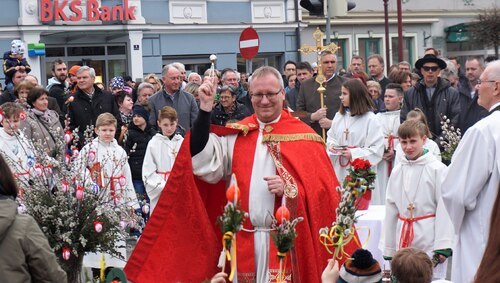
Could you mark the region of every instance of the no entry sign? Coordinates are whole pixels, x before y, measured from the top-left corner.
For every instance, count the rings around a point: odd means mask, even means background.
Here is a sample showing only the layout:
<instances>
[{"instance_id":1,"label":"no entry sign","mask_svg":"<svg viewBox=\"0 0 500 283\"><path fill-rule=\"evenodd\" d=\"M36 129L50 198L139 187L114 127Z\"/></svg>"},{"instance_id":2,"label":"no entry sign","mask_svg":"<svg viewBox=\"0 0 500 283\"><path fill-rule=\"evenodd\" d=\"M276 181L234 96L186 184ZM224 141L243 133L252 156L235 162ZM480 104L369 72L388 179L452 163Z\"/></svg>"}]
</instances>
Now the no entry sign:
<instances>
[{"instance_id":1,"label":"no entry sign","mask_svg":"<svg viewBox=\"0 0 500 283\"><path fill-rule=\"evenodd\" d=\"M250 27L242 31L242 32L239 39L239 46L240 52L245 59L250 60L258 53L259 47L259 38L257 33L255 29L254 29Z\"/></svg>"}]
</instances>

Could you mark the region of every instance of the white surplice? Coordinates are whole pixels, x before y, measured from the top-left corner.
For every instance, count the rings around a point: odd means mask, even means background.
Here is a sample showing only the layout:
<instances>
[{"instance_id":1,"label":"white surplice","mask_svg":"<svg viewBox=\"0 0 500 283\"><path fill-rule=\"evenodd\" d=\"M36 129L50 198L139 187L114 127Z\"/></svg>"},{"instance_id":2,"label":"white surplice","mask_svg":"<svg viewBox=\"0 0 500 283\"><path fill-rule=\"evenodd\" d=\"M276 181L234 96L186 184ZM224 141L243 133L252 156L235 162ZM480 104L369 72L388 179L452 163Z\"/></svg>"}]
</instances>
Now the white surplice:
<instances>
[{"instance_id":1,"label":"white surplice","mask_svg":"<svg viewBox=\"0 0 500 283\"><path fill-rule=\"evenodd\" d=\"M133 186L131 173L126 152L115 140L109 143L105 143L99 140L99 138L95 138L92 142L84 146L80 152L76 161L79 165L79 172L89 172L86 168L90 168L96 162L101 162L102 185L108 190L110 190L110 176L117 178L121 176L125 178L126 183L123 187L119 184L119 180L113 180L115 186L116 194L119 195L117 202L127 205L134 209L138 209L139 207L136 194ZM116 247L125 260L114 257L112 255L105 253L106 266L110 266L123 268L126 263L126 256L125 241L120 240L114 243ZM100 268L101 253L86 253L84 259L84 266L96 268ZM109 201L113 201L110 191L109 192Z\"/></svg>"},{"instance_id":2,"label":"white surplice","mask_svg":"<svg viewBox=\"0 0 500 283\"><path fill-rule=\"evenodd\" d=\"M400 125L400 109L395 111L381 112L376 114L376 116L382 129L384 138L384 150L387 151L389 147L389 136L395 137L392 149L395 150L396 146L399 144L399 140L397 138L398 133L398 129ZM382 200L383 203L385 203L386 190L389 177L389 162L383 159L382 159L380 163L378 164L377 169L378 174L376 179L377 185L377 190L372 192L372 199L374 194L379 194L376 198ZM391 161L392 169L395 165L394 159L395 155Z\"/></svg>"},{"instance_id":3,"label":"white surplice","mask_svg":"<svg viewBox=\"0 0 500 283\"><path fill-rule=\"evenodd\" d=\"M423 148L428 150L430 154L434 155L434 156L437 160L441 162L442 160L440 148L436 142L429 138L427 138L425 143L423 146ZM396 146L395 163L395 165L400 164L401 160L405 159L405 155L402 149L402 147L400 143L399 142Z\"/></svg>"},{"instance_id":4,"label":"white surplice","mask_svg":"<svg viewBox=\"0 0 500 283\"><path fill-rule=\"evenodd\" d=\"M449 167L447 176L443 183L443 197L445 205L451 217L458 239L457 245L454 250L452 276L452 281L468 283L472 281L482 258L488 239L492 209L497 196L500 179L499 165L500 155L500 111L495 111L488 116L479 121L466 132L459 144L453 156Z\"/></svg>"},{"instance_id":5,"label":"white surplice","mask_svg":"<svg viewBox=\"0 0 500 283\"><path fill-rule=\"evenodd\" d=\"M384 139L381 127L378 120L373 112L367 112L362 115L352 116L347 111L345 115L337 112L333 120L331 128L327 131L327 144L328 150L332 147L342 147L349 146L352 157L352 159L361 158L369 160L372 165L372 170L376 171L378 177L377 165L382 159L384 148ZM334 153L329 150L329 155L332 161L337 178L341 184L346 176L348 167L348 160ZM384 204L378 193L372 193L371 204ZM378 190L377 185L377 181L375 181L375 190ZM347 140L345 132L348 128Z\"/></svg>"},{"instance_id":6,"label":"white surplice","mask_svg":"<svg viewBox=\"0 0 500 283\"><path fill-rule=\"evenodd\" d=\"M144 158L142 170L142 177L146 191L150 200L150 211L152 213L158 202L160 196L165 186L172 168L174 164L175 160L183 141L183 137L177 134L171 139L168 137L158 133L149 141Z\"/></svg>"},{"instance_id":7,"label":"white surplice","mask_svg":"<svg viewBox=\"0 0 500 283\"><path fill-rule=\"evenodd\" d=\"M384 232L383 255L392 257L398 249L403 226L403 222L397 217L399 215L404 218L410 218L409 204L413 203L414 207L413 214L414 218L435 214L435 216L413 222L414 236L411 246L422 250L430 254L435 250L452 248L454 243L454 236L453 227L449 216L444 206L441 195L441 183L446 173L446 166L439 161L430 153L426 153L415 161L407 160L405 157L394 169L389 180L387 188L386 205L386 214L384 224Z\"/></svg>"},{"instance_id":8,"label":"white surplice","mask_svg":"<svg viewBox=\"0 0 500 283\"><path fill-rule=\"evenodd\" d=\"M273 215L275 198L274 194L270 193L264 177L276 175L276 168L273 160L268 151L266 144L262 143L262 132L266 124L259 122L259 134L256 143L256 147L251 176L249 192L249 217L253 226L257 227L254 236L254 242L256 269L256 282L268 282L270 232L264 229L270 228L272 220L270 215ZM209 183L216 183L223 178L228 179L232 172L232 164L234 145L238 135L232 135L221 137L211 133L208 142L204 149L192 158L194 174ZM274 123L278 121L279 117L274 121L270 123ZM239 233L248 233L242 231ZM234 282L237 282L236 276Z\"/></svg>"}]
</instances>

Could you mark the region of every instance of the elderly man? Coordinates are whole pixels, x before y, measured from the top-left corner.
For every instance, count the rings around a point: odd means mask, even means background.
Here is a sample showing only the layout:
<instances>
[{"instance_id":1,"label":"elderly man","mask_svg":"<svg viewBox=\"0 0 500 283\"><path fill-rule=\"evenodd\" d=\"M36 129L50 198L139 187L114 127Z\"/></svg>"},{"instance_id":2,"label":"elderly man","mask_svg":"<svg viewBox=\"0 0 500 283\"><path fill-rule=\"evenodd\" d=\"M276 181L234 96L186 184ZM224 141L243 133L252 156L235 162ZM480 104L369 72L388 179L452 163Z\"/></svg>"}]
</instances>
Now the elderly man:
<instances>
[{"instance_id":1,"label":"elderly man","mask_svg":"<svg viewBox=\"0 0 500 283\"><path fill-rule=\"evenodd\" d=\"M202 82L202 79L200 75L199 74L195 72L191 72L188 77L188 83L191 82L195 82L199 84L203 83Z\"/></svg>"},{"instance_id":2,"label":"elderly man","mask_svg":"<svg viewBox=\"0 0 500 283\"><path fill-rule=\"evenodd\" d=\"M405 121L408 112L416 108L421 109L425 114L428 120L428 126L433 135L433 139L440 145L440 138L442 132L441 125L442 116L446 116L450 121L453 126L458 127L460 115L460 100L458 91L451 86L449 81L438 76L441 70L447 67L446 63L441 59L429 54L418 60L415 64L415 68L421 71L423 78L414 86L409 89L405 94L403 101L403 105L400 116L401 122Z\"/></svg>"},{"instance_id":3,"label":"elderly man","mask_svg":"<svg viewBox=\"0 0 500 283\"><path fill-rule=\"evenodd\" d=\"M86 66L81 66L76 73L77 81L77 89L73 95L74 99L68 106L68 113L70 120L70 124L69 124L71 131L78 127L78 133L80 138L79 147L83 146L84 138L84 133L87 127L95 125L96 120L99 115L107 112L112 114L116 117L118 121L121 121L119 110L114 98L111 94L100 89L95 83L96 72L93 68ZM121 125L117 128L119 129Z\"/></svg>"},{"instance_id":4,"label":"elderly man","mask_svg":"<svg viewBox=\"0 0 500 283\"><path fill-rule=\"evenodd\" d=\"M190 129L198 113L198 107L193 95L187 93L180 89L182 81L182 76L181 71L172 64L164 66L162 73L163 89L149 98L149 105L151 112L149 123L152 125L156 125L158 111L162 109L165 106L171 106L177 111L178 119L178 124L186 131Z\"/></svg>"},{"instance_id":5,"label":"elderly man","mask_svg":"<svg viewBox=\"0 0 500 283\"><path fill-rule=\"evenodd\" d=\"M241 209L250 214L243 224L244 230L238 232L236 279L240 282L267 282L276 277L279 265L270 231L271 217L281 205L286 205L293 217L304 216L304 221L296 226L298 236L295 242L294 259L287 262L285 267L287 282L320 282L322 271L330 256L317 238L319 228L329 226L335 217L334 211L340 201L334 189L338 184L321 139L313 130L290 115L283 107L285 97L283 81L278 70L268 66L257 69L253 74L250 91L255 114L230 127L215 127L213 133L209 133L211 113L217 87L208 79L199 87L200 113L194 124L189 143L192 160L186 160L181 154L177 160L177 168L184 169L183 174L173 171L168 184L172 182L186 184L177 180L175 175L192 183L185 175L191 161L194 174L200 179L212 184L229 179L233 173L237 176ZM182 263L175 256L165 257L164 252L178 254L194 246L203 248L202 258L208 255L217 258L216 252L212 247L221 240L213 237L213 229L203 215L220 215L221 209L226 200L214 187L206 191L206 185L198 181L198 189L183 185L182 195L186 196L193 192L208 192L206 209L198 208L199 212L192 209L202 198L175 197L167 186L168 195L162 197L151 220L154 228L146 231L129 261L126 271L131 280L139 278L146 282L154 276L180 282L192 281L197 282L214 274L213 259L203 259L197 255L197 268L192 268L190 261ZM203 237L199 237L183 228L190 225L182 225L182 231L172 231L169 225L180 224L192 216L197 215L198 230L203 232ZM171 245L167 251L161 246L166 242L172 242L176 237L184 239L177 245ZM176 208L190 202L190 209L178 214ZM355 244L349 244L346 248L347 254L351 254ZM315 169L315 174L310 174L311 167ZM147 250L143 248L149 244L149 255ZM179 164L179 160L184 160L185 164ZM168 266L170 271L166 271L164 266Z\"/></svg>"},{"instance_id":6,"label":"elderly man","mask_svg":"<svg viewBox=\"0 0 500 283\"><path fill-rule=\"evenodd\" d=\"M134 105L140 105L144 107L148 112L150 111L149 106L149 97L151 97L155 92L155 88L152 84L146 82L140 83L137 89L137 100Z\"/></svg>"},{"instance_id":7,"label":"elderly man","mask_svg":"<svg viewBox=\"0 0 500 283\"><path fill-rule=\"evenodd\" d=\"M221 75L221 79L222 85L226 85L234 87L237 91L237 100L241 102L247 95L248 94L240 84L239 81L239 74L235 71L232 69L227 68L229 69L226 69L222 70Z\"/></svg>"},{"instance_id":8,"label":"elderly man","mask_svg":"<svg viewBox=\"0 0 500 283\"><path fill-rule=\"evenodd\" d=\"M500 158L500 139L498 123L500 119L500 61L495 61L489 65L481 75L475 87L479 95L478 104L489 111L489 115L478 122L467 131L460 142L454 154L445 179L442 186L442 195L445 206L455 227L455 231L458 235L458 240L453 257L452 282L472 282L486 246L490 229L498 229L498 227L490 227L491 214L498 191L500 176L499 162Z\"/></svg>"},{"instance_id":9,"label":"elderly man","mask_svg":"<svg viewBox=\"0 0 500 283\"><path fill-rule=\"evenodd\" d=\"M320 135L321 135L323 127L327 131L331 126L332 120L339 108L340 102L341 86L346 79L337 75L336 76L337 59L337 55L327 51L321 54L321 66L323 74L326 79L325 87L326 89L324 101L326 107L321 107L320 99L320 95L317 91L319 84L312 78L305 80L301 85L297 101L297 114L301 119L304 122L310 126Z\"/></svg>"}]
</instances>

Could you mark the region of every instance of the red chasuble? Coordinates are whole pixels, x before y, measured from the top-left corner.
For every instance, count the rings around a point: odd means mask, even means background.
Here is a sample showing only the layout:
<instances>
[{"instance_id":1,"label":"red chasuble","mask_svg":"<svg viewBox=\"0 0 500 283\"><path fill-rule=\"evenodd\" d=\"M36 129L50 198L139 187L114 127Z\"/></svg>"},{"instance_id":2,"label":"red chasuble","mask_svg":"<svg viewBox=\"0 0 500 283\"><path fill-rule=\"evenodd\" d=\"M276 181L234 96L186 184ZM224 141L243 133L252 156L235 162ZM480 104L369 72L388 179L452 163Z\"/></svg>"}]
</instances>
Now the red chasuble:
<instances>
[{"instance_id":1,"label":"red chasuble","mask_svg":"<svg viewBox=\"0 0 500 283\"><path fill-rule=\"evenodd\" d=\"M135 282L200 282L211 277L218 272L216 265L221 249L222 236L219 228L215 224L216 219L221 213L226 202L224 181L212 186L193 177L191 159L189 151L189 136L186 136L166 186L159 200L158 204L125 268L129 280ZM298 196L292 199L286 199L293 217L303 216L305 220L297 225L297 237L292 255L288 254L287 273L292 272L292 282L320 282L322 271L331 257L319 241L319 229L331 225L335 218L335 210L339 203L339 196L335 189L338 185L332 166L320 137L307 125L291 116L287 111L283 111L279 123L268 124L263 131L263 141L267 141L279 143L282 164L293 177L298 187ZM248 194L256 142L258 134L258 123L254 114L232 126L238 130L213 126L211 131L219 135L238 134L233 155L233 171L236 175L241 193L241 208L248 212ZM251 282L254 271L253 234L241 231L237 236L239 282ZM273 272L276 255L276 249L271 242L270 256L270 271ZM349 255L357 248L352 240L345 250ZM251 230L252 225L248 219L243 225ZM275 210L278 208L281 198L277 198Z\"/></svg>"}]
</instances>

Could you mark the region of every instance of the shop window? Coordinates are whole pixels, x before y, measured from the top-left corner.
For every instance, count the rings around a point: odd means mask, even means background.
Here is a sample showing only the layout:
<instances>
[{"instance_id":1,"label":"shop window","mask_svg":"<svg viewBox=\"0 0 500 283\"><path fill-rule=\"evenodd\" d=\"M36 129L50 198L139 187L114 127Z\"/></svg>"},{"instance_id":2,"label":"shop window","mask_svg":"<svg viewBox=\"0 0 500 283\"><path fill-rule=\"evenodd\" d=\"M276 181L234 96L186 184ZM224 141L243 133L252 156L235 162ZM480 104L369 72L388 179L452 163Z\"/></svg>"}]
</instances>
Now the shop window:
<instances>
[{"instance_id":1,"label":"shop window","mask_svg":"<svg viewBox=\"0 0 500 283\"><path fill-rule=\"evenodd\" d=\"M275 68L279 70L281 70L280 65L279 63L282 55L280 54L274 54L270 53L272 54L259 54L252 59L252 71L253 71L260 67L265 66L270 66ZM241 54L238 54L237 61L237 71L240 72L247 72L248 74L246 59L241 56Z\"/></svg>"},{"instance_id":2,"label":"shop window","mask_svg":"<svg viewBox=\"0 0 500 283\"><path fill-rule=\"evenodd\" d=\"M69 47L67 48L68 56L91 56L106 55L105 52L105 46L77 46L73 47Z\"/></svg>"},{"instance_id":3,"label":"shop window","mask_svg":"<svg viewBox=\"0 0 500 283\"><path fill-rule=\"evenodd\" d=\"M381 54L381 39L379 38L361 38L358 40L359 56L361 56L365 58L365 59L372 55L377 54ZM369 64L365 64L366 72L369 73L367 66Z\"/></svg>"},{"instance_id":4,"label":"shop window","mask_svg":"<svg viewBox=\"0 0 500 283\"><path fill-rule=\"evenodd\" d=\"M119 55L126 54L126 49L124 45L119 45L121 46L108 46L107 49L107 55Z\"/></svg>"},{"instance_id":5,"label":"shop window","mask_svg":"<svg viewBox=\"0 0 500 283\"><path fill-rule=\"evenodd\" d=\"M413 47L414 37L403 37L403 61L408 61L411 65L414 61L413 56ZM392 37L391 41L392 49L392 60L391 62L396 65L399 61L398 54L398 37Z\"/></svg>"},{"instance_id":6,"label":"shop window","mask_svg":"<svg viewBox=\"0 0 500 283\"><path fill-rule=\"evenodd\" d=\"M64 57L65 55L65 51L64 47L48 47L47 49L46 47L46 52L45 56L48 57Z\"/></svg>"}]
</instances>

